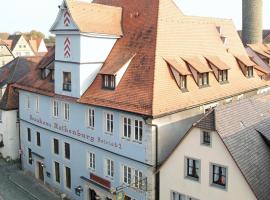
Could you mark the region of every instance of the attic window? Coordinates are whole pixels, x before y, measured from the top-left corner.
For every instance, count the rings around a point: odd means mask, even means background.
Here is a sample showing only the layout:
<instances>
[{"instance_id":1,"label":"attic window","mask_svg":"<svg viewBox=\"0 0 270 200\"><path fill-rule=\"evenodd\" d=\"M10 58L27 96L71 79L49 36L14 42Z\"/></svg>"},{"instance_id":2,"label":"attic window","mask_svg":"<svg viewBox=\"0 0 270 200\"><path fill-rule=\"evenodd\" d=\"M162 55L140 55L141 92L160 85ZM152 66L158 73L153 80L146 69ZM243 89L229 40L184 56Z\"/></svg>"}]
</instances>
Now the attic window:
<instances>
[{"instance_id":1,"label":"attic window","mask_svg":"<svg viewBox=\"0 0 270 200\"><path fill-rule=\"evenodd\" d=\"M209 84L209 73L208 72L206 73L198 73L198 85L201 86L208 86Z\"/></svg>"},{"instance_id":2,"label":"attic window","mask_svg":"<svg viewBox=\"0 0 270 200\"><path fill-rule=\"evenodd\" d=\"M111 90L115 89L115 76L113 75L104 75L102 76L103 78L103 88L107 89L111 89Z\"/></svg>"},{"instance_id":3,"label":"attic window","mask_svg":"<svg viewBox=\"0 0 270 200\"><path fill-rule=\"evenodd\" d=\"M180 75L179 78L180 78L179 85L180 89L184 90L187 89L187 75Z\"/></svg>"},{"instance_id":4,"label":"attic window","mask_svg":"<svg viewBox=\"0 0 270 200\"><path fill-rule=\"evenodd\" d=\"M252 66L250 66L246 68L246 76L250 78L254 76L254 67Z\"/></svg>"},{"instance_id":5,"label":"attic window","mask_svg":"<svg viewBox=\"0 0 270 200\"><path fill-rule=\"evenodd\" d=\"M228 70L219 70L219 82L223 83L221 82L227 82L228 80Z\"/></svg>"}]
</instances>

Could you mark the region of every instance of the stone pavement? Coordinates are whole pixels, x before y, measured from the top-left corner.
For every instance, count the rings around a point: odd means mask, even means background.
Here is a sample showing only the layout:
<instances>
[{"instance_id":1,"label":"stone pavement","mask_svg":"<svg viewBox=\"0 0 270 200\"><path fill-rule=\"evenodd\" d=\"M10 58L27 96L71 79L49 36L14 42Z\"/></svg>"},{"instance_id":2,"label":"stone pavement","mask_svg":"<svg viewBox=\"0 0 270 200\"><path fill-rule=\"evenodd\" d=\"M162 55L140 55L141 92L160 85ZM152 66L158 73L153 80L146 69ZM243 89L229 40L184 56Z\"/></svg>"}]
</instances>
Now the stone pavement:
<instances>
[{"instance_id":1,"label":"stone pavement","mask_svg":"<svg viewBox=\"0 0 270 200\"><path fill-rule=\"evenodd\" d=\"M33 177L25 174L24 172L20 171L18 167L18 163L7 163L0 159L0 200L60 200L60 197L51 191L44 185L38 181Z\"/></svg>"}]
</instances>

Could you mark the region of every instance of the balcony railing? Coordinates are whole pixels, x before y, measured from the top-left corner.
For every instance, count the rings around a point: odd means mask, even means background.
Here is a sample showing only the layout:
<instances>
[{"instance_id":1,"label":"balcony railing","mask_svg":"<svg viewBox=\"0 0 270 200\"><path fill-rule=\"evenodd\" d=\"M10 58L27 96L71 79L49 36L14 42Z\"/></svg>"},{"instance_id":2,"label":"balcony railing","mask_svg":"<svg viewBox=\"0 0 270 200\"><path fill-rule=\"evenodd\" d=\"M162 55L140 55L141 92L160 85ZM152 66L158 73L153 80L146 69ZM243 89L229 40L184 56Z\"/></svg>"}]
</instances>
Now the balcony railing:
<instances>
[{"instance_id":1,"label":"balcony railing","mask_svg":"<svg viewBox=\"0 0 270 200\"><path fill-rule=\"evenodd\" d=\"M63 90L66 91L71 91L71 84L69 83L64 83L63 86Z\"/></svg>"}]
</instances>

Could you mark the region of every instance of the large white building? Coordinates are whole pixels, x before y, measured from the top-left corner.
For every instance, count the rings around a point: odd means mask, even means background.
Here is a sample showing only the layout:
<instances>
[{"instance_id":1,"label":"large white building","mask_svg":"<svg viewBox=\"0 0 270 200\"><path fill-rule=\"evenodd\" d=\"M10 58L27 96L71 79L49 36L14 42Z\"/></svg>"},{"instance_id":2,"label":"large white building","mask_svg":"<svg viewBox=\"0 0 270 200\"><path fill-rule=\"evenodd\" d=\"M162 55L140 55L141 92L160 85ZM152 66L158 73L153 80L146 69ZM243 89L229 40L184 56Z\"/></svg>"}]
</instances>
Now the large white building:
<instances>
[{"instance_id":1,"label":"large white building","mask_svg":"<svg viewBox=\"0 0 270 200\"><path fill-rule=\"evenodd\" d=\"M205 111L220 104L224 104L257 94L268 83L258 77L254 64L247 55L231 20L192 17L184 16L171 0L140 0L135 3L124 0L97 0L92 3L78 0L65 0L60 7L58 15L51 29L56 36L55 52L49 52L37 67L15 85L19 93L20 122L22 161L24 170L31 172L39 179L75 199L113 199L115 195L124 195L127 200L159 199L159 173L156 173L157 166L164 160L193 123L197 121Z\"/></svg>"},{"instance_id":2,"label":"large white building","mask_svg":"<svg viewBox=\"0 0 270 200\"><path fill-rule=\"evenodd\" d=\"M216 200L216 199L223 200L235 199L242 200L268 200L270 195L270 152L269 139L270 133L269 129L270 123L270 116L268 110L270 104L269 100L270 96L266 95L243 100L227 105L218 107L206 114L203 118L196 122L183 138L171 154L162 165L159 170L160 174L160 199L183 200L197 200L201 199Z\"/></svg>"}]
</instances>

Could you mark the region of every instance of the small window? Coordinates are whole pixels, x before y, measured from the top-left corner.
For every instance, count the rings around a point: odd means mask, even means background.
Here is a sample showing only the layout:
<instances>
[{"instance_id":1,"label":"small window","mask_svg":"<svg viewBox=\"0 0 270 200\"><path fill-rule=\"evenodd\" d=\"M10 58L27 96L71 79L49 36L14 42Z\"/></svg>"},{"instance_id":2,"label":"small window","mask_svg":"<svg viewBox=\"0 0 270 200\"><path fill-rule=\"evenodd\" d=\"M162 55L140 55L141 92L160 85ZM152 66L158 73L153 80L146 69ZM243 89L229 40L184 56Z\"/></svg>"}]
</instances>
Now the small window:
<instances>
[{"instance_id":1,"label":"small window","mask_svg":"<svg viewBox=\"0 0 270 200\"><path fill-rule=\"evenodd\" d=\"M54 154L59 155L59 140L57 139L53 139L54 150Z\"/></svg>"},{"instance_id":2,"label":"small window","mask_svg":"<svg viewBox=\"0 0 270 200\"><path fill-rule=\"evenodd\" d=\"M69 167L65 167L65 184L66 188L71 189L71 169Z\"/></svg>"},{"instance_id":3,"label":"small window","mask_svg":"<svg viewBox=\"0 0 270 200\"><path fill-rule=\"evenodd\" d=\"M135 120L135 128L134 126L135 130L135 138L134 136L135 141L136 141L141 143L142 142L143 134L143 122L140 120Z\"/></svg>"},{"instance_id":4,"label":"small window","mask_svg":"<svg viewBox=\"0 0 270 200\"><path fill-rule=\"evenodd\" d=\"M2 123L2 114L3 114L2 110L0 110L0 123Z\"/></svg>"},{"instance_id":5,"label":"small window","mask_svg":"<svg viewBox=\"0 0 270 200\"><path fill-rule=\"evenodd\" d=\"M29 147L28 149L28 162L31 166L33 161L32 156L32 151Z\"/></svg>"},{"instance_id":6,"label":"small window","mask_svg":"<svg viewBox=\"0 0 270 200\"><path fill-rule=\"evenodd\" d=\"M106 175L112 178L114 177L114 161L109 159L106 159Z\"/></svg>"},{"instance_id":7,"label":"small window","mask_svg":"<svg viewBox=\"0 0 270 200\"><path fill-rule=\"evenodd\" d=\"M25 101L26 109L30 109L30 97L27 95L25 99Z\"/></svg>"},{"instance_id":8,"label":"small window","mask_svg":"<svg viewBox=\"0 0 270 200\"><path fill-rule=\"evenodd\" d=\"M218 186L222 188L226 188L227 186L227 168L219 165L213 164L211 166L212 173L211 176L212 176L212 180L211 181L213 186Z\"/></svg>"},{"instance_id":9,"label":"small window","mask_svg":"<svg viewBox=\"0 0 270 200\"><path fill-rule=\"evenodd\" d=\"M42 79L46 79L46 69L41 69L41 77Z\"/></svg>"},{"instance_id":10,"label":"small window","mask_svg":"<svg viewBox=\"0 0 270 200\"><path fill-rule=\"evenodd\" d=\"M180 75L180 89L184 89L182 90L187 89L187 76L185 75Z\"/></svg>"},{"instance_id":11,"label":"small window","mask_svg":"<svg viewBox=\"0 0 270 200\"><path fill-rule=\"evenodd\" d=\"M185 176L188 178L192 178L190 179L194 180L198 181L199 180L200 172L200 161L196 159L186 158L186 162L185 160L186 166L186 172Z\"/></svg>"},{"instance_id":12,"label":"small window","mask_svg":"<svg viewBox=\"0 0 270 200\"><path fill-rule=\"evenodd\" d=\"M68 121L70 118L70 107L68 103L64 103L64 119Z\"/></svg>"},{"instance_id":13,"label":"small window","mask_svg":"<svg viewBox=\"0 0 270 200\"><path fill-rule=\"evenodd\" d=\"M135 188L137 188L141 190L142 190L143 186L143 173L141 171L137 170L135 170L135 175L134 173L135 177L134 175L135 186L134 184Z\"/></svg>"},{"instance_id":14,"label":"small window","mask_svg":"<svg viewBox=\"0 0 270 200\"><path fill-rule=\"evenodd\" d=\"M95 110L91 108L89 108L88 111L88 127L94 128L95 126Z\"/></svg>"},{"instance_id":15,"label":"small window","mask_svg":"<svg viewBox=\"0 0 270 200\"><path fill-rule=\"evenodd\" d=\"M181 194L177 192L172 191L174 192L171 192L171 199L174 200L186 200L186 196L183 194Z\"/></svg>"},{"instance_id":16,"label":"small window","mask_svg":"<svg viewBox=\"0 0 270 200\"><path fill-rule=\"evenodd\" d=\"M69 160L70 160L70 144L65 142L64 144L65 158Z\"/></svg>"},{"instance_id":17,"label":"small window","mask_svg":"<svg viewBox=\"0 0 270 200\"><path fill-rule=\"evenodd\" d=\"M36 96L36 104L35 109L36 107L36 112L39 112L39 96Z\"/></svg>"},{"instance_id":18,"label":"small window","mask_svg":"<svg viewBox=\"0 0 270 200\"><path fill-rule=\"evenodd\" d=\"M123 137L127 139L130 139L131 137L131 119L126 117L124 117L123 122Z\"/></svg>"},{"instance_id":19,"label":"small window","mask_svg":"<svg viewBox=\"0 0 270 200\"><path fill-rule=\"evenodd\" d=\"M207 131L202 131L201 140L202 141L201 144L208 146L212 145L211 144L211 133Z\"/></svg>"},{"instance_id":20,"label":"small window","mask_svg":"<svg viewBox=\"0 0 270 200\"><path fill-rule=\"evenodd\" d=\"M36 137L37 141L36 139L37 146L39 146L40 148L41 145L40 132L36 132Z\"/></svg>"},{"instance_id":21,"label":"small window","mask_svg":"<svg viewBox=\"0 0 270 200\"><path fill-rule=\"evenodd\" d=\"M113 114L107 113L106 116L106 132L109 133L113 133Z\"/></svg>"},{"instance_id":22,"label":"small window","mask_svg":"<svg viewBox=\"0 0 270 200\"><path fill-rule=\"evenodd\" d=\"M228 80L228 70L219 70L219 82L227 82Z\"/></svg>"},{"instance_id":23,"label":"small window","mask_svg":"<svg viewBox=\"0 0 270 200\"><path fill-rule=\"evenodd\" d=\"M209 85L209 73L198 73L198 82L199 86L205 86Z\"/></svg>"},{"instance_id":24,"label":"small window","mask_svg":"<svg viewBox=\"0 0 270 200\"><path fill-rule=\"evenodd\" d=\"M71 72L63 72L63 90L66 91L71 91Z\"/></svg>"},{"instance_id":25,"label":"small window","mask_svg":"<svg viewBox=\"0 0 270 200\"><path fill-rule=\"evenodd\" d=\"M131 178L132 174L131 176L132 170L130 167L126 166L124 166L123 169L123 182L126 184L131 184L131 179L132 177Z\"/></svg>"},{"instance_id":26,"label":"small window","mask_svg":"<svg viewBox=\"0 0 270 200\"><path fill-rule=\"evenodd\" d=\"M55 181L58 183L60 183L60 164L58 162L54 162L54 166L55 176Z\"/></svg>"},{"instance_id":27,"label":"small window","mask_svg":"<svg viewBox=\"0 0 270 200\"><path fill-rule=\"evenodd\" d=\"M53 115L54 117L58 117L59 115L59 101L53 100Z\"/></svg>"},{"instance_id":28,"label":"small window","mask_svg":"<svg viewBox=\"0 0 270 200\"><path fill-rule=\"evenodd\" d=\"M113 75L103 75L103 88L110 89L115 89L115 76Z\"/></svg>"},{"instance_id":29,"label":"small window","mask_svg":"<svg viewBox=\"0 0 270 200\"><path fill-rule=\"evenodd\" d=\"M249 78L254 76L253 71L253 66L249 66L248 68L247 66L247 77L249 77Z\"/></svg>"},{"instance_id":30,"label":"small window","mask_svg":"<svg viewBox=\"0 0 270 200\"><path fill-rule=\"evenodd\" d=\"M96 166L96 157L94 153L89 153L89 167L91 170L95 170Z\"/></svg>"},{"instance_id":31,"label":"small window","mask_svg":"<svg viewBox=\"0 0 270 200\"><path fill-rule=\"evenodd\" d=\"M29 128L27 128L27 138L28 142L31 142L31 129Z\"/></svg>"},{"instance_id":32,"label":"small window","mask_svg":"<svg viewBox=\"0 0 270 200\"><path fill-rule=\"evenodd\" d=\"M4 141L3 134L0 134L0 148L3 147L4 147Z\"/></svg>"}]
</instances>

